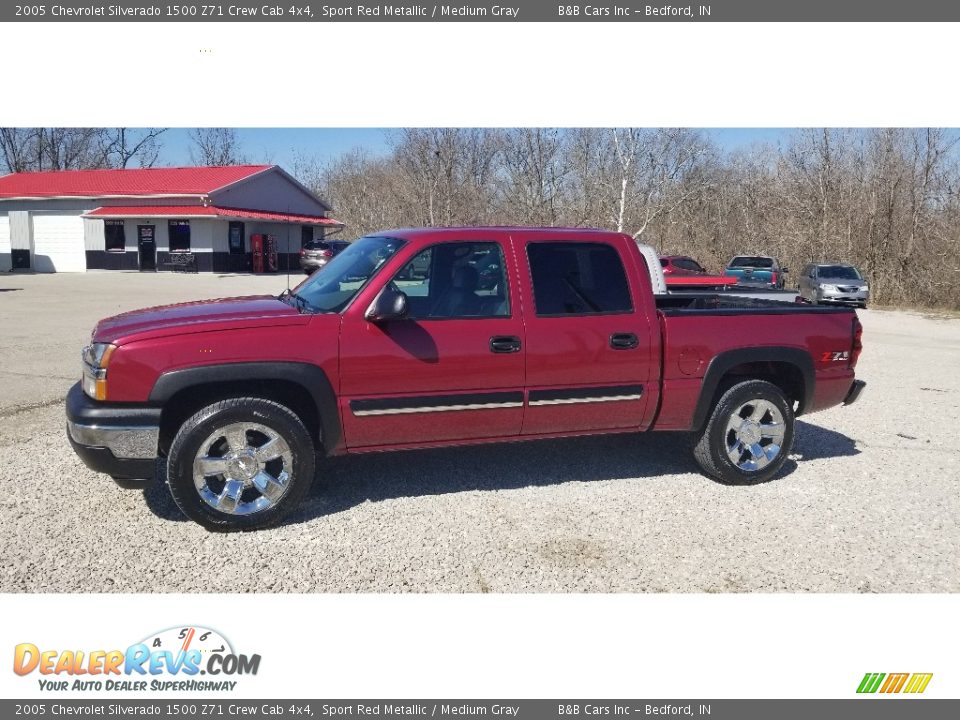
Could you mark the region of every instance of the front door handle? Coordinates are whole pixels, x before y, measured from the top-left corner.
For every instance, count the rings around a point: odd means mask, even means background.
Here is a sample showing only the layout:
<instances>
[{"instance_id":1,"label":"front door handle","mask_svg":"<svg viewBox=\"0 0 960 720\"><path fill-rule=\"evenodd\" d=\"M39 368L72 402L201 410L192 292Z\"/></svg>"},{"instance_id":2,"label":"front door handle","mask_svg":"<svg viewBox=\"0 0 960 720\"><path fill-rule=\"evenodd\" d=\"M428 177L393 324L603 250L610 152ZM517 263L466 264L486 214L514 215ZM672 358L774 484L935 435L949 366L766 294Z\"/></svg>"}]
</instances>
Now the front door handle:
<instances>
[{"instance_id":1,"label":"front door handle","mask_svg":"<svg viewBox=\"0 0 960 720\"><path fill-rule=\"evenodd\" d=\"M520 338L513 336L492 336L489 342L490 351L494 353L514 353L521 351L521 343Z\"/></svg>"},{"instance_id":2,"label":"front door handle","mask_svg":"<svg viewBox=\"0 0 960 720\"><path fill-rule=\"evenodd\" d=\"M639 344L637 336L633 333L615 333L610 336L610 348L620 350L637 348Z\"/></svg>"}]
</instances>

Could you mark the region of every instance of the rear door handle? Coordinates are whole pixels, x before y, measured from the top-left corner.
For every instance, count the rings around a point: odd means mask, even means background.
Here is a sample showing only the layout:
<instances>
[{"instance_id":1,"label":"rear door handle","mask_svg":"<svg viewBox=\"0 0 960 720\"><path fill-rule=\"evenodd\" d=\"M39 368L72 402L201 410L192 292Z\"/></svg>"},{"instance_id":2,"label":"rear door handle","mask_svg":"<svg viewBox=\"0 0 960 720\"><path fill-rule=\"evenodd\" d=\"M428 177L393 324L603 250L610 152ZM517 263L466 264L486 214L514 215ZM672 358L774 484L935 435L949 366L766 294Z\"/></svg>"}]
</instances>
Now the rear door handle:
<instances>
[{"instance_id":1,"label":"rear door handle","mask_svg":"<svg viewBox=\"0 0 960 720\"><path fill-rule=\"evenodd\" d=\"M633 333L615 333L610 336L609 344L611 348L616 350L633 349L639 346L639 342L637 336Z\"/></svg>"},{"instance_id":2,"label":"rear door handle","mask_svg":"<svg viewBox=\"0 0 960 720\"><path fill-rule=\"evenodd\" d=\"M515 336L492 336L489 342L490 351L494 353L514 353L521 351L521 342L519 338Z\"/></svg>"}]
</instances>

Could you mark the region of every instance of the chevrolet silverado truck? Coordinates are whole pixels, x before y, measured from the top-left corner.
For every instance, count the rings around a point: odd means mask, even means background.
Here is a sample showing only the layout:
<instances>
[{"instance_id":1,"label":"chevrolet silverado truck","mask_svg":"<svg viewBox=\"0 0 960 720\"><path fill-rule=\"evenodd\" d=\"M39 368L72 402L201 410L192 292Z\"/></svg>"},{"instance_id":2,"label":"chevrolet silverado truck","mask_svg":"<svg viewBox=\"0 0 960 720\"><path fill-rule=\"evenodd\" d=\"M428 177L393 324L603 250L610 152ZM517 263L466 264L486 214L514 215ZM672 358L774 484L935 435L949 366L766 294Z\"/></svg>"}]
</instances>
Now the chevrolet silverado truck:
<instances>
[{"instance_id":1,"label":"chevrolet silverado truck","mask_svg":"<svg viewBox=\"0 0 960 720\"><path fill-rule=\"evenodd\" d=\"M705 294L653 294L665 286L655 252L624 234L580 229L476 227L387 231L359 239L295 288L280 294L197 302L133 311L100 321L82 355L82 379L67 395L66 410L69 441L86 465L126 486L141 486L164 474L173 498L187 516L211 530L257 529L275 525L298 507L327 455L608 433L682 430L691 434L693 456L706 475L725 483L748 484L770 479L781 469L793 442L795 416L856 401L864 385L854 373L861 347L861 326L854 310ZM476 258L485 261L483 279Z\"/></svg>"}]
</instances>

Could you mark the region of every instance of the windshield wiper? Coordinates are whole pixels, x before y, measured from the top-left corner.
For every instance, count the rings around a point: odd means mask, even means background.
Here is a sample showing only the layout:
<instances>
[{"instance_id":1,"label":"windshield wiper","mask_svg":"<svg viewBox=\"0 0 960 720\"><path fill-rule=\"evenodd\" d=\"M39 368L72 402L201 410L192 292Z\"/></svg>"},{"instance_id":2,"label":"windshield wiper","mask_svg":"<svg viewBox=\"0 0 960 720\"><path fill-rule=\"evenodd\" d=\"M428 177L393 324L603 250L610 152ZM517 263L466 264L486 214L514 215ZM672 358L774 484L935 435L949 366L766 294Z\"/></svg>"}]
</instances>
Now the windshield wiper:
<instances>
[{"instance_id":1,"label":"windshield wiper","mask_svg":"<svg viewBox=\"0 0 960 720\"><path fill-rule=\"evenodd\" d=\"M313 312L313 309L309 302L303 297L296 293L288 289L282 292L278 297L278 299L285 302L287 298L291 298L294 305L301 314L305 312Z\"/></svg>"}]
</instances>

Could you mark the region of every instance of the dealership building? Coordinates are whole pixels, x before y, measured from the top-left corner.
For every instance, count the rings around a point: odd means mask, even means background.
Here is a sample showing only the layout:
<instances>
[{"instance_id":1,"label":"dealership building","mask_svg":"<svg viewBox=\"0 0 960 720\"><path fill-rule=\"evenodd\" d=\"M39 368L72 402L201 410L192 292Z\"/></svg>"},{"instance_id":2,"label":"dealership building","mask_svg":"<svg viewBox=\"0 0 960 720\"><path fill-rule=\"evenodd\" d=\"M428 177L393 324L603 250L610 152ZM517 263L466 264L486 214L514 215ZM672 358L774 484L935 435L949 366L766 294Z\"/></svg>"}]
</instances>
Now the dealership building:
<instances>
[{"instance_id":1,"label":"dealership building","mask_svg":"<svg viewBox=\"0 0 960 720\"><path fill-rule=\"evenodd\" d=\"M280 270L297 267L295 258L305 243L340 230L344 225L327 215L332 208L277 165L240 165L236 166L89 170L15 173L0 177L0 271L75 272L90 270L170 270L188 268L203 272L243 272L257 267L252 254L267 244L278 252Z\"/></svg>"}]
</instances>

